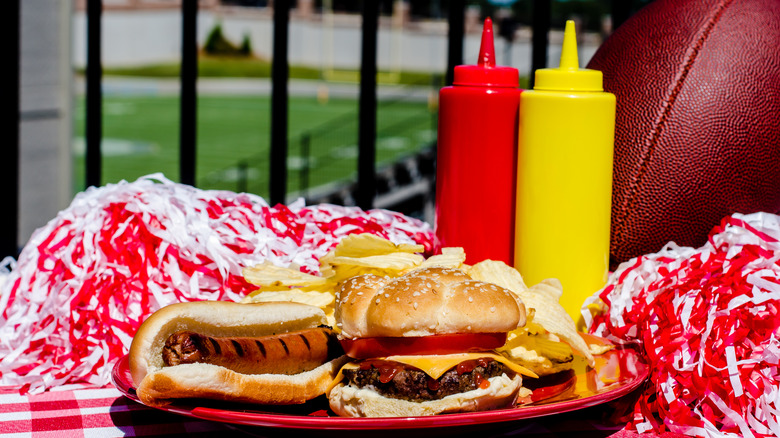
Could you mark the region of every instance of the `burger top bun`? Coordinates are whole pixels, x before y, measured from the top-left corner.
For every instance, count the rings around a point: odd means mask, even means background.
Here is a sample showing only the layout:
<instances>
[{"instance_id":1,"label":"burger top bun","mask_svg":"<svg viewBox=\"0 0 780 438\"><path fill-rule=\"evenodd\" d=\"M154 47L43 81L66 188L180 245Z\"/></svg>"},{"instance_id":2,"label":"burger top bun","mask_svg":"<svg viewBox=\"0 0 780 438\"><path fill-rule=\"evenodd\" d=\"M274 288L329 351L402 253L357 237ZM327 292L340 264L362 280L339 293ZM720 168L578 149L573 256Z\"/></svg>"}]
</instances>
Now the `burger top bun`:
<instances>
[{"instance_id":1,"label":"burger top bun","mask_svg":"<svg viewBox=\"0 0 780 438\"><path fill-rule=\"evenodd\" d=\"M263 336L313 328L327 323L326 316L320 308L304 304L288 302L242 303L219 301L200 301L171 304L153 313L141 326L134 337L129 351L131 375L135 384L140 385L144 377L163 368L162 350L166 340L170 335L180 330L191 330L209 336L219 337L230 336Z\"/></svg>"},{"instance_id":2,"label":"burger top bun","mask_svg":"<svg viewBox=\"0 0 780 438\"><path fill-rule=\"evenodd\" d=\"M412 337L458 333L494 333L507 332L524 325L526 321L525 306L513 292L497 285L474 280L458 269L439 267L429 267L412 271L398 278L379 277L371 274L351 278L343 282L337 293L335 317L344 337L350 338L369 337Z\"/></svg>"}]
</instances>

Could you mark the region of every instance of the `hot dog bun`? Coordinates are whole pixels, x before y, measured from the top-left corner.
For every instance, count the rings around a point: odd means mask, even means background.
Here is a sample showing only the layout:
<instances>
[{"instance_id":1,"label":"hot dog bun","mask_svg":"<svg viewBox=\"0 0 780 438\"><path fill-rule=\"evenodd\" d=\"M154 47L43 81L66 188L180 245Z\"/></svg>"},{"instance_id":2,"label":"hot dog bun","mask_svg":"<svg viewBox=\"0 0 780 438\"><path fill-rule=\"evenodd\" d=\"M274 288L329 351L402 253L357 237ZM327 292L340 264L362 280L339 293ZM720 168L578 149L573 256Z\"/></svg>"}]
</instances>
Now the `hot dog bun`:
<instances>
[{"instance_id":1,"label":"hot dog bun","mask_svg":"<svg viewBox=\"0 0 780 438\"><path fill-rule=\"evenodd\" d=\"M170 403L173 398L206 398L266 404L291 404L302 403L323 394L332 382L340 367L347 358L343 357L329 361L311 370L295 374L242 374L220 366L202 363L181 364L174 366L165 366L161 355L166 339L172 334L182 330L190 330L212 337L253 336L265 336L313 328L327 323L324 312L318 307L293 302L240 303L216 301L202 301L169 305L152 314L140 327L133 339L129 354L130 371L140 400L146 405L160 405Z\"/></svg>"}]
</instances>

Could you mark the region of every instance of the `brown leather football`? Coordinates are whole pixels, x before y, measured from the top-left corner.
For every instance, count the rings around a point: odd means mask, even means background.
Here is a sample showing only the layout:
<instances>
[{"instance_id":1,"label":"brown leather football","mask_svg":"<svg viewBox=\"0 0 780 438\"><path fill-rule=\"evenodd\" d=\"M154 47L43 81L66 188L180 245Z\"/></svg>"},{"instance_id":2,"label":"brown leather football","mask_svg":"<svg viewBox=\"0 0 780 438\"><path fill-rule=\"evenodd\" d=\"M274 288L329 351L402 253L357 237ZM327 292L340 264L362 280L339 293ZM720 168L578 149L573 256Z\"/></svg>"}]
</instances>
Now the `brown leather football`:
<instances>
[{"instance_id":1,"label":"brown leather football","mask_svg":"<svg viewBox=\"0 0 780 438\"><path fill-rule=\"evenodd\" d=\"M762 211L777 213L780 209L780 0L654 0L617 29L597 51L587 67L603 71L605 89L617 96L611 243L612 266L639 255L658 252L669 240L685 246L699 247L704 244L711 229L729 214Z\"/></svg>"}]
</instances>

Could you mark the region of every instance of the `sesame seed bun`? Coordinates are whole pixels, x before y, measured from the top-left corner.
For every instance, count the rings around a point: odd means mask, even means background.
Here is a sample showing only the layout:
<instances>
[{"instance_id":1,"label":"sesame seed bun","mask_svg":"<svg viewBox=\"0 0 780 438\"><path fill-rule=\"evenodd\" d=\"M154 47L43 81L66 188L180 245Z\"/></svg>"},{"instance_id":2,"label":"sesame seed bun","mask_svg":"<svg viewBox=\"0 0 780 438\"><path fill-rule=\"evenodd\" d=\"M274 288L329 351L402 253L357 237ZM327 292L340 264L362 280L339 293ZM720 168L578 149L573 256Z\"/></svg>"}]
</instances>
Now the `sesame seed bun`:
<instances>
[{"instance_id":1,"label":"sesame seed bun","mask_svg":"<svg viewBox=\"0 0 780 438\"><path fill-rule=\"evenodd\" d=\"M490 385L486 388L482 388L447 396L441 399L418 402L392 398L382 395L370 388L357 388L350 385L338 384L328 395L330 408L340 416L349 417L407 417L433 415L445 413L471 412L505 408L513 406L518 396L524 396L530 394L529 390L521 386L523 380L518 374L512 378L505 375L489 379Z\"/></svg>"},{"instance_id":2,"label":"sesame seed bun","mask_svg":"<svg viewBox=\"0 0 780 438\"><path fill-rule=\"evenodd\" d=\"M413 271L397 278L391 278L366 275L352 278L343 282L337 294L336 320L342 331L342 336L348 338L373 337L415 337L439 334L466 333L492 333L507 332L525 324L525 307L515 294L500 286L471 279L467 274L457 269L438 267L428 267Z\"/></svg>"}]
</instances>

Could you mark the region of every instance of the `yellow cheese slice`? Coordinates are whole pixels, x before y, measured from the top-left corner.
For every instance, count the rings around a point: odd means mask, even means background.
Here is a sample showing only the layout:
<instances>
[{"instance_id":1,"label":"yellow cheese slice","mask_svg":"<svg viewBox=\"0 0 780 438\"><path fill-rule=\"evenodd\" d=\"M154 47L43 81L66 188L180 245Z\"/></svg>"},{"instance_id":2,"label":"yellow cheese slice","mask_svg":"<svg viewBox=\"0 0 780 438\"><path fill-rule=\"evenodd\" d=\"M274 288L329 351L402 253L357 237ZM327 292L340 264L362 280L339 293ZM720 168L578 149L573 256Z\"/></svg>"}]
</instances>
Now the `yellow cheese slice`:
<instances>
[{"instance_id":1,"label":"yellow cheese slice","mask_svg":"<svg viewBox=\"0 0 780 438\"><path fill-rule=\"evenodd\" d=\"M485 357L491 358L501 363L518 374L536 378L538 377L534 372L511 361L503 356L492 353L483 352L481 353L464 353L445 355L394 356L385 357L384 360L388 360L398 362L415 367L423 371L434 379L438 379L447 371L464 361L477 359Z\"/></svg>"},{"instance_id":2,"label":"yellow cheese slice","mask_svg":"<svg viewBox=\"0 0 780 438\"><path fill-rule=\"evenodd\" d=\"M385 360L399 362L419 369L434 379L440 378L443 374L463 361L477 359L485 357L494 359L513 371L519 374L535 378L539 378L534 372L500 355L486 352L479 353L464 353L445 355L390 356L381 358L375 358L371 360ZM329 393L331 389L337 385L343 378L343 370L360 368L358 362L350 362L343 366L327 391Z\"/></svg>"},{"instance_id":3,"label":"yellow cheese slice","mask_svg":"<svg viewBox=\"0 0 780 438\"><path fill-rule=\"evenodd\" d=\"M329 394L334 387L344 379L343 371L346 369L355 369L359 368L358 362L349 362L343 366L338 373L327 389L326 388L325 394Z\"/></svg>"}]
</instances>

